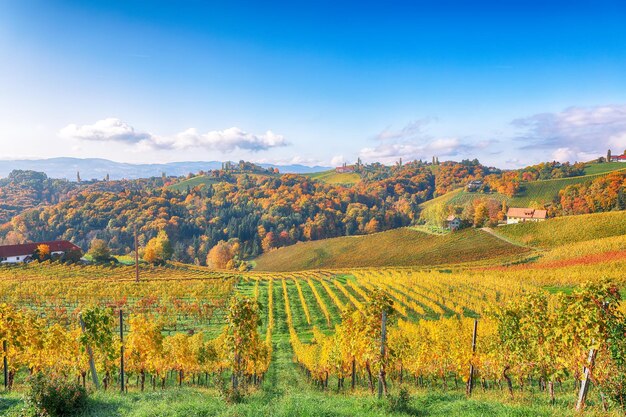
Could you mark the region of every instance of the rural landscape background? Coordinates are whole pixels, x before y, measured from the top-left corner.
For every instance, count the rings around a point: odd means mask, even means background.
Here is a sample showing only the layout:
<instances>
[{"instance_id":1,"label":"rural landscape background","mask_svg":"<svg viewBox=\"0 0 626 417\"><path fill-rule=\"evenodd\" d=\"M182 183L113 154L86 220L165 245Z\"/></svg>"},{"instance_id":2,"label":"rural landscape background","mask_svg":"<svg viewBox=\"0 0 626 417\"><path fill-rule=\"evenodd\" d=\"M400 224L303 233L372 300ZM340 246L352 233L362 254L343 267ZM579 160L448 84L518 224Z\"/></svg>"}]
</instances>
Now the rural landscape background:
<instances>
[{"instance_id":1,"label":"rural landscape background","mask_svg":"<svg viewBox=\"0 0 626 417\"><path fill-rule=\"evenodd\" d=\"M0 345L1 357L0 416L621 416L626 414L626 138L626 7L618 1L580 2L575 4L423 2L282 4L278 3L6 1L0 5L0 287Z\"/></svg>"}]
</instances>

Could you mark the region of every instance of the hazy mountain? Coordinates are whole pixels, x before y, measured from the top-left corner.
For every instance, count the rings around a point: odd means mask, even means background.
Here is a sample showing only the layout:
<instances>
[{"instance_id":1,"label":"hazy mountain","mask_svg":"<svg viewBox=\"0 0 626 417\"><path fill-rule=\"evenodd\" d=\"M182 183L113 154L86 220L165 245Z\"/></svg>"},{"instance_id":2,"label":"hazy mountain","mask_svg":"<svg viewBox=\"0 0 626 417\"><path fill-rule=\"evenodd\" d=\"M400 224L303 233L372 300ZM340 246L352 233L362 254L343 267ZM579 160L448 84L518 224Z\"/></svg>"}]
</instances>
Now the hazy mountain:
<instances>
[{"instance_id":1,"label":"hazy mountain","mask_svg":"<svg viewBox=\"0 0 626 417\"><path fill-rule=\"evenodd\" d=\"M159 164L137 164L116 162L104 159L91 158L87 159L61 157L48 159L30 160L0 160L0 177L6 177L14 169L44 171L50 178L65 178L71 180L75 180L78 171L83 180L102 179L109 173L110 179L132 179L159 176L164 172L168 175L179 176L197 172L220 168L222 161L190 161ZM266 168L271 167L277 168L284 173L305 173L323 171L331 168L318 166L311 167L302 165L286 165L258 164Z\"/></svg>"}]
</instances>

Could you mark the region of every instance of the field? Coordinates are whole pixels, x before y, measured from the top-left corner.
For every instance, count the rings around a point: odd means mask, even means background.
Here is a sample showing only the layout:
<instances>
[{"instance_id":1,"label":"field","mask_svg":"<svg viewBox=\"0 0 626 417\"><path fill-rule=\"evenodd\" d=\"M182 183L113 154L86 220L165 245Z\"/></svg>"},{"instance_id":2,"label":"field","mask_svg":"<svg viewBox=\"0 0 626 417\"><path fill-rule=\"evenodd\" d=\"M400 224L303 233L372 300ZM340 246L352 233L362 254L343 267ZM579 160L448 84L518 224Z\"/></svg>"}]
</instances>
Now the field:
<instances>
[{"instance_id":1,"label":"field","mask_svg":"<svg viewBox=\"0 0 626 417\"><path fill-rule=\"evenodd\" d=\"M622 211L598 213L583 215L556 217L543 222L533 223L524 223L497 227L496 232L520 243L542 248L546 248L603 238L626 235L626 212Z\"/></svg>"},{"instance_id":2,"label":"field","mask_svg":"<svg viewBox=\"0 0 626 417\"><path fill-rule=\"evenodd\" d=\"M575 395L567 380L555 388L555 405L550 405L548 394L541 390L536 375L523 387L513 378L515 396L509 399L497 386L497 376L483 369L483 378L469 401L465 395L464 380L469 359L462 359L462 368L457 368L455 356L470 358L472 319L481 316L478 351L487 354L494 328L484 317L487 310L537 288L571 288L586 278L598 277L598 269L616 278L624 266L624 260L601 265L552 267L547 275L538 268L493 270L477 267L435 272L411 268L364 268L336 271L327 269L311 272L235 274L179 265L158 268L142 267L140 283L134 283L133 267L89 267L37 264L15 268L0 268L0 287L4 302L30 310L45 318L45 326L60 325L55 334L65 329L76 329L77 312L86 305L100 304L124 309L127 319L146 315L164 323L164 347L177 336L190 343L195 335L202 334L207 344L216 341L225 325L224 317L230 297L237 296L252 297L261 303L261 324L256 331L271 344L271 362L260 384L250 386L246 398L236 404L226 401L218 382L227 380L229 373L191 359L179 361L164 351L165 369L181 369L187 377L180 383L177 372L165 372L164 388L148 386L142 393L136 366L129 355L126 371L130 373L128 393L121 395L115 392L120 383L113 368L109 391L98 390L90 398L84 416L192 416L209 415L238 416L348 416L409 415L432 416L461 415L474 416L493 415L574 416ZM378 400L369 390L366 363L358 361L354 390L334 368L326 368L325 346L332 343L342 324L342 311L364 311L379 287L392 299L394 323L390 329L390 349L402 340L397 336L415 331L437 331L438 326L462 326L456 331L448 331L432 340L447 346L442 352L437 345L420 347L420 360L411 359L401 371L393 361L388 364L388 387L393 399L402 385L409 390L410 400L400 409L389 399ZM17 417L22 406L21 396L27 371L23 369L17 374L12 392L0 395L0 414ZM591 390L586 415L617 416L616 412L603 413L597 391ZM128 350L141 348L132 344L134 325L127 325L124 332ZM64 360L31 362L35 367L59 366ZM444 350L449 364L442 380L439 368ZM77 373L87 363L80 361L66 366ZM9 355L12 364L21 358L17 352ZM47 355L59 355L61 344ZM486 356L477 362L487 366ZM148 367L150 375L161 371ZM425 348L440 352L436 357ZM397 325L406 330L397 334ZM87 377L87 386L94 389Z\"/></svg>"},{"instance_id":3,"label":"field","mask_svg":"<svg viewBox=\"0 0 626 417\"><path fill-rule=\"evenodd\" d=\"M188 189L192 189L199 186L202 188L215 183L219 180L205 176L196 176L189 179L186 179L174 184L170 185L168 188L175 191L184 192Z\"/></svg>"},{"instance_id":4,"label":"field","mask_svg":"<svg viewBox=\"0 0 626 417\"><path fill-rule=\"evenodd\" d=\"M605 173L613 171L626 169L625 163L620 162L611 162L607 163L592 163L588 164L585 168L585 175L591 175Z\"/></svg>"},{"instance_id":5,"label":"field","mask_svg":"<svg viewBox=\"0 0 626 417\"><path fill-rule=\"evenodd\" d=\"M353 185L359 182L362 178L356 173L337 173L334 169L329 171L319 172L320 173L304 174L311 178L331 184Z\"/></svg>"},{"instance_id":6,"label":"field","mask_svg":"<svg viewBox=\"0 0 626 417\"><path fill-rule=\"evenodd\" d=\"M486 416L575 416L576 385L591 341L603 340L594 321L585 321L598 306L593 302L609 279L626 294L626 232L623 212L609 212L496 228L495 233L538 248L517 247L481 230L468 229L455 233L440 234L404 228L371 235L311 242L273 251L259 259L258 266L274 270L237 273L175 263L160 268L140 264L140 281L135 283L134 266L72 266L46 262L0 268L0 335L7 330L10 391L0 393L0 415L20 417L30 370L77 379L92 392L80 416L381 416ZM239 348L228 341L234 301L245 297L259 302L258 321L252 328L255 341L246 355L246 366L236 373L232 355ZM101 382L106 375L108 389L98 388L91 382L88 359L81 344L79 314L89 314L96 305L116 319L102 330L112 338L94 347L95 364ZM375 395L380 357L380 303L387 303L389 318L385 362L387 395L380 399ZM610 411L605 413L599 386L591 386L585 416L620 416L616 404L607 402ZM124 316L126 394L119 394L120 328L117 319L120 309ZM609 352L602 347L594 374L599 384L616 374L608 361ZM527 314L526 324L517 335L502 323L513 314ZM464 391L470 362L477 367L474 391L469 399ZM228 391L234 374L243 385L244 398L233 400ZM477 351L471 352L473 320L478 319ZM616 311L626 312L626 307L614 299ZM581 339L562 336L573 332L586 335ZM549 340L549 357L539 341ZM512 363L505 376L510 378L510 390L502 369ZM556 307L569 301L576 309ZM315 255L324 262L311 267ZM111 346L112 359L106 359L107 346ZM297 268L290 272L277 272L280 268ZM545 386L549 374L551 389Z\"/></svg>"},{"instance_id":7,"label":"field","mask_svg":"<svg viewBox=\"0 0 626 417\"><path fill-rule=\"evenodd\" d=\"M498 193L481 193L469 192L463 189L459 189L421 204L426 211L432 209L439 204L461 206L472 200L483 198L490 198L502 201L506 201L509 206L518 207L525 207L533 203L543 204L550 203L558 196L560 190L568 186L592 180L612 171L625 170L626 168L623 163L612 163L608 164L591 164L587 166L584 176L528 182L522 183L520 192L512 198Z\"/></svg>"},{"instance_id":8,"label":"field","mask_svg":"<svg viewBox=\"0 0 626 417\"><path fill-rule=\"evenodd\" d=\"M407 228L402 228L371 235L335 238L296 244L266 253L256 259L256 268L260 270L277 271L289 271L322 268L346 268L396 266L436 265L469 262L506 257L515 257L526 253L530 250L507 243L480 230L468 229L456 233L438 236Z\"/></svg>"}]
</instances>

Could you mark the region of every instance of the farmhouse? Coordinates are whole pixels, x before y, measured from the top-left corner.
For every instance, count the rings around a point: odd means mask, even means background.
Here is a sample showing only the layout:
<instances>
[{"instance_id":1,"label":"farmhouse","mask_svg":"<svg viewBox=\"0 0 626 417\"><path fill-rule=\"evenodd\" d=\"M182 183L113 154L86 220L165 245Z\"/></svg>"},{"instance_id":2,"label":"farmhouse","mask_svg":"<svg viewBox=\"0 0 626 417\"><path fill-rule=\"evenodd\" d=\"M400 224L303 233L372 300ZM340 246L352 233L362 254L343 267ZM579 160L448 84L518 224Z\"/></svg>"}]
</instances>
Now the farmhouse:
<instances>
[{"instance_id":1,"label":"farmhouse","mask_svg":"<svg viewBox=\"0 0 626 417\"><path fill-rule=\"evenodd\" d=\"M622 162L626 163L626 154L622 154L624 155L617 155L611 156L611 158L610 162Z\"/></svg>"},{"instance_id":2,"label":"farmhouse","mask_svg":"<svg viewBox=\"0 0 626 417\"><path fill-rule=\"evenodd\" d=\"M335 170L338 173L353 173L355 170L355 166L353 165L348 165L344 163L343 166L339 167L336 167Z\"/></svg>"},{"instance_id":3,"label":"farmhouse","mask_svg":"<svg viewBox=\"0 0 626 417\"><path fill-rule=\"evenodd\" d=\"M462 222L460 218L456 216L452 215L451 215L446 218L447 229L452 230L452 231L460 229Z\"/></svg>"},{"instance_id":4,"label":"farmhouse","mask_svg":"<svg viewBox=\"0 0 626 417\"><path fill-rule=\"evenodd\" d=\"M24 244L14 245L0 246L0 264L17 263L29 262L33 260L33 255L39 245L47 245L50 249L50 255L53 257L62 255L70 251L82 251L79 247L68 241L51 241L47 242L37 242Z\"/></svg>"},{"instance_id":5,"label":"farmhouse","mask_svg":"<svg viewBox=\"0 0 626 417\"><path fill-rule=\"evenodd\" d=\"M474 181L470 181L466 186L467 191L472 192L474 192L480 189L483 185L483 181L481 180L472 180Z\"/></svg>"},{"instance_id":6,"label":"farmhouse","mask_svg":"<svg viewBox=\"0 0 626 417\"><path fill-rule=\"evenodd\" d=\"M546 220L547 214L546 210L527 208L512 208L514 207L508 209L507 214L507 224L516 224L522 222L535 222L542 221Z\"/></svg>"}]
</instances>

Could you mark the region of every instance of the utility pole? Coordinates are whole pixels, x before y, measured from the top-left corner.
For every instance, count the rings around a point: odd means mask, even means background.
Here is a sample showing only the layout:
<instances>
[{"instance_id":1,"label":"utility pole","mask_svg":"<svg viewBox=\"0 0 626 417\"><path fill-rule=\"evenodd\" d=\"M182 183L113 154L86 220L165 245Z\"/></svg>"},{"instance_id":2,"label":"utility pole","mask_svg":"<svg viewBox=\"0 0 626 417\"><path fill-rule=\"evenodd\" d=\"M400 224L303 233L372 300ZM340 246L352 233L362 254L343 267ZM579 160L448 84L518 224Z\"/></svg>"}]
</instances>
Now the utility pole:
<instances>
[{"instance_id":1,"label":"utility pole","mask_svg":"<svg viewBox=\"0 0 626 417\"><path fill-rule=\"evenodd\" d=\"M139 280L139 265L138 244L138 239L137 228L135 224L134 229L134 236L135 256L135 280L138 284Z\"/></svg>"}]
</instances>

